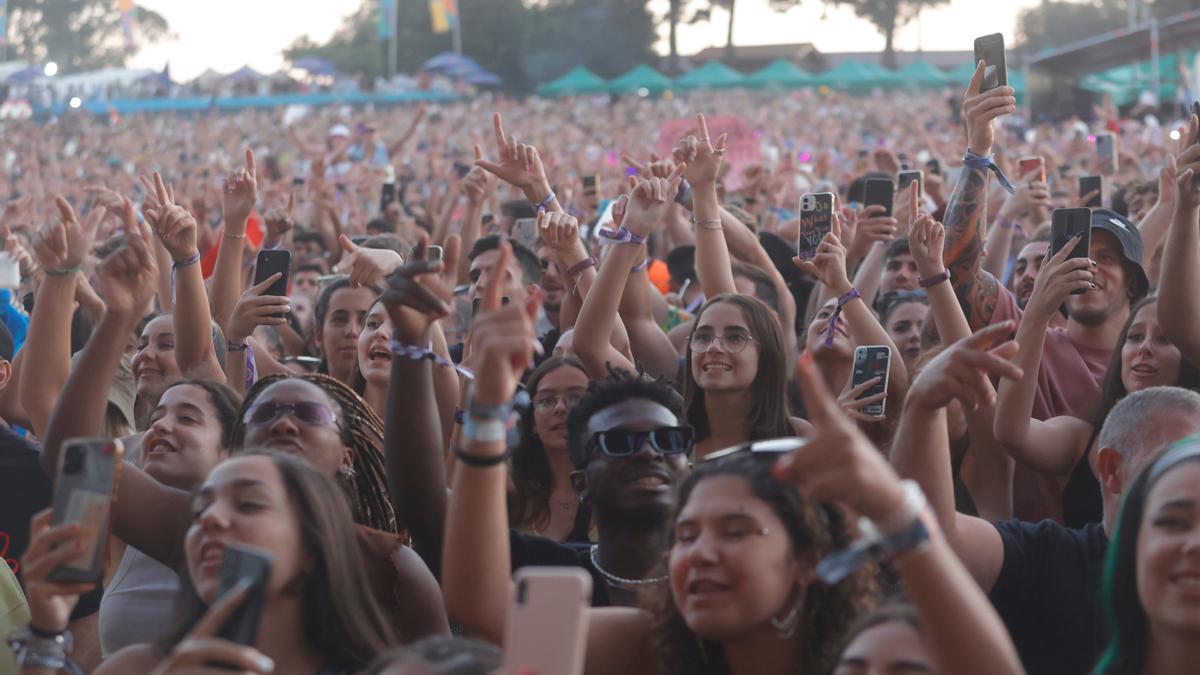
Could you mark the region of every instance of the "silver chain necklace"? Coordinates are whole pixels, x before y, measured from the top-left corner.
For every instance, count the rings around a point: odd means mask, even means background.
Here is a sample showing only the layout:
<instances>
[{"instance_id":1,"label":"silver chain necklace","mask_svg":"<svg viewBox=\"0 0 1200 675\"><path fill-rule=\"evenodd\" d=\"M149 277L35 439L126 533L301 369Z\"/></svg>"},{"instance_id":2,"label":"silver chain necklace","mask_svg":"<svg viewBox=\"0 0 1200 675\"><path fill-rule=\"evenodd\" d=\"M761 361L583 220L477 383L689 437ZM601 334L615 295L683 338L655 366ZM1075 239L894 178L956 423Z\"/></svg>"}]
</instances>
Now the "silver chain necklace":
<instances>
[{"instance_id":1,"label":"silver chain necklace","mask_svg":"<svg viewBox=\"0 0 1200 675\"><path fill-rule=\"evenodd\" d=\"M590 549L590 559L594 567L605 579L609 585L625 588L644 586L661 583L667 579L668 575L661 576L643 579L628 579L611 574L601 566L598 556L598 546L594 544Z\"/></svg>"}]
</instances>

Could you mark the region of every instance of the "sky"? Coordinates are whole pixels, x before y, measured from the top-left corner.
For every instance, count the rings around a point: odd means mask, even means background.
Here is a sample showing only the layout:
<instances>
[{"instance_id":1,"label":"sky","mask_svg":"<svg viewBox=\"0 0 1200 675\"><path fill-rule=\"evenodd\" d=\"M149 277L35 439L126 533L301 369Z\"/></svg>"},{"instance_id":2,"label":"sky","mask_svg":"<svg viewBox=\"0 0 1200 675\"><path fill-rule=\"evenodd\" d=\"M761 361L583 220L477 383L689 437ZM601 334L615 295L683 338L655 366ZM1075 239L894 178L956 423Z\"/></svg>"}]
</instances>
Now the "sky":
<instances>
[{"instance_id":1,"label":"sky","mask_svg":"<svg viewBox=\"0 0 1200 675\"><path fill-rule=\"evenodd\" d=\"M354 12L362 0L139 0L139 4L162 14L168 20L175 39L143 49L131 61L130 66L160 69L169 59L174 79L187 80L210 68L227 73L247 64L259 71L272 72L283 66L282 50L303 34L322 43L340 26L342 18ZM784 14L770 10L767 0L737 0L734 45L813 42L820 51L831 52L881 50L885 41L872 25L844 7L826 7L817 0L805 0ZM952 0L947 5L923 11L919 22L912 22L896 33L896 48L902 50L970 50L975 36L995 32L1003 33L1008 44L1012 43L1016 16L1021 8L1037 5L1041 0ZM727 12L714 9L712 22L680 26L679 52L687 54L725 43ZM652 0L651 11L664 15L668 0ZM667 51L664 26L658 51Z\"/></svg>"}]
</instances>

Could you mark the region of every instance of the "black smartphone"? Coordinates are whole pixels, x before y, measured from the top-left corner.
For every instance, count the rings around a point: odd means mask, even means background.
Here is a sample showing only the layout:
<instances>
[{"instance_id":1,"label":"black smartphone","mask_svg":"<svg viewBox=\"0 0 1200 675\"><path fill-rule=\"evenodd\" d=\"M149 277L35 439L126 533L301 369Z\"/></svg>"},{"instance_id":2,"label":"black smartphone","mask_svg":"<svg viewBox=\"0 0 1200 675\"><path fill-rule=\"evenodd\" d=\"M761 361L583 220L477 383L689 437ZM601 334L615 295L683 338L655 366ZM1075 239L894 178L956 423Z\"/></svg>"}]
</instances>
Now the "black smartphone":
<instances>
[{"instance_id":1,"label":"black smartphone","mask_svg":"<svg viewBox=\"0 0 1200 675\"><path fill-rule=\"evenodd\" d=\"M998 33L977 37L974 42L974 57L976 65L982 60L985 64L983 81L980 88L981 93L1002 86L1007 86L1007 75L1005 49L1003 35Z\"/></svg>"},{"instance_id":2,"label":"black smartphone","mask_svg":"<svg viewBox=\"0 0 1200 675\"><path fill-rule=\"evenodd\" d=\"M1091 210L1087 208L1063 208L1052 211L1050 256L1062 250L1075 236L1082 236L1069 255L1068 259L1090 257ZM1086 291L1081 289L1072 292L1072 294L1081 294Z\"/></svg>"},{"instance_id":3,"label":"black smartphone","mask_svg":"<svg viewBox=\"0 0 1200 675\"><path fill-rule=\"evenodd\" d=\"M860 346L855 349L853 367L851 387L856 387L878 376L881 380L858 396L859 400L881 394L887 391L889 369L891 354L890 348L886 346ZM862 414L878 417L884 416L886 399L861 407Z\"/></svg>"},{"instance_id":4,"label":"black smartphone","mask_svg":"<svg viewBox=\"0 0 1200 675\"><path fill-rule=\"evenodd\" d=\"M268 288L263 295L282 296L287 296L290 272L291 252L287 250L276 249L260 250L257 256L255 271L254 285L260 284L273 274L280 273L281 277Z\"/></svg>"},{"instance_id":5,"label":"black smartphone","mask_svg":"<svg viewBox=\"0 0 1200 675\"><path fill-rule=\"evenodd\" d=\"M484 299L476 297L472 303L472 312L471 316L473 317L477 316L481 308L482 300ZM510 298L507 296L501 296L501 302L502 306L507 306L510 302Z\"/></svg>"},{"instance_id":6,"label":"black smartphone","mask_svg":"<svg viewBox=\"0 0 1200 675\"><path fill-rule=\"evenodd\" d=\"M907 170L899 172L897 182L899 191L904 192L912 182L918 183L918 194L923 194L923 172L919 170Z\"/></svg>"},{"instance_id":7,"label":"black smartphone","mask_svg":"<svg viewBox=\"0 0 1200 675\"><path fill-rule=\"evenodd\" d=\"M1096 136L1096 151L1098 166L1098 174L1112 176L1117 172L1118 166L1117 141L1115 136L1110 133L1103 133Z\"/></svg>"},{"instance_id":8,"label":"black smartphone","mask_svg":"<svg viewBox=\"0 0 1200 675\"><path fill-rule=\"evenodd\" d=\"M874 178L866 180L864 194L864 206L880 205L884 207L885 211L882 215L888 217L892 216L895 187L893 181L889 179L882 179Z\"/></svg>"},{"instance_id":9,"label":"black smartphone","mask_svg":"<svg viewBox=\"0 0 1200 675\"><path fill-rule=\"evenodd\" d=\"M1079 197L1082 198L1093 191L1097 194L1084 205L1089 208L1101 208L1103 195L1102 190L1102 176L1082 176L1078 179L1079 193Z\"/></svg>"},{"instance_id":10,"label":"black smartphone","mask_svg":"<svg viewBox=\"0 0 1200 675\"><path fill-rule=\"evenodd\" d=\"M586 175L582 176L582 180L583 194L589 207L596 210L599 206L599 176L594 175Z\"/></svg>"},{"instance_id":11,"label":"black smartphone","mask_svg":"<svg viewBox=\"0 0 1200 675\"><path fill-rule=\"evenodd\" d=\"M266 588L269 580L272 564L271 554L263 550L240 544L229 543L225 545L220 572L220 587L222 596L244 580L251 584L245 598L219 630L217 637L245 646L253 646L257 640L262 612L266 599Z\"/></svg>"},{"instance_id":12,"label":"black smartphone","mask_svg":"<svg viewBox=\"0 0 1200 675\"><path fill-rule=\"evenodd\" d=\"M804 194L800 200L800 214L799 233L797 245L797 256L802 260L810 260L815 257L817 248L825 235L831 231L834 217L833 211L835 200L833 193Z\"/></svg>"},{"instance_id":13,"label":"black smartphone","mask_svg":"<svg viewBox=\"0 0 1200 675\"><path fill-rule=\"evenodd\" d=\"M65 445L55 483L52 522L54 526L77 524L81 529L83 547L78 554L52 571L49 576L50 581L61 583L83 583L99 581L102 577L114 490L124 449L120 439L70 439Z\"/></svg>"},{"instance_id":14,"label":"black smartphone","mask_svg":"<svg viewBox=\"0 0 1200 675\"><path fill-rule=\"evenodd\" d=\"M436 245L429 245L427 248L427 261L432 262L439 262L443 260L444 254L444 250L442 246Z\"/></svg>"}]
</instances>

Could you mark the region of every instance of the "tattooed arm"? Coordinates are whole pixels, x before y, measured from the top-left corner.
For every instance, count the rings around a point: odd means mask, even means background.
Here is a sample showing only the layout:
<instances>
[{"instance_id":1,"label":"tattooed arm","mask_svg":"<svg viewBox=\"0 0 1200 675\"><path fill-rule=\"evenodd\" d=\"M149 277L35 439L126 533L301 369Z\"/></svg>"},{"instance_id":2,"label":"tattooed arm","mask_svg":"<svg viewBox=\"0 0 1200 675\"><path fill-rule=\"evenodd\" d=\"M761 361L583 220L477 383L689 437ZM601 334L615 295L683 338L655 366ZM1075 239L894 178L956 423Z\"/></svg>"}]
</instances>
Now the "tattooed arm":
<instances>
[{"instance_id":1,"label":"tattooed arm","mask_svg":"<svg viewBox=\"0 0 1200 675\"><path fill-rule=\"evenodd\" d=\"M951 283L973 331L990 324L999 292L999 281L981 266L986 236L986 202L988 177L986 171L964 166L950 199L945 216L946 240L944 254L946 268L951 272ZM971 79L963 105L963 117L966 122L969 149L980 156L990 154L994 139L993 120L1015 110L1015 100L1011 87L999 87L979 94L983 73L982 61Z\"/></svg>"}]
</instances>

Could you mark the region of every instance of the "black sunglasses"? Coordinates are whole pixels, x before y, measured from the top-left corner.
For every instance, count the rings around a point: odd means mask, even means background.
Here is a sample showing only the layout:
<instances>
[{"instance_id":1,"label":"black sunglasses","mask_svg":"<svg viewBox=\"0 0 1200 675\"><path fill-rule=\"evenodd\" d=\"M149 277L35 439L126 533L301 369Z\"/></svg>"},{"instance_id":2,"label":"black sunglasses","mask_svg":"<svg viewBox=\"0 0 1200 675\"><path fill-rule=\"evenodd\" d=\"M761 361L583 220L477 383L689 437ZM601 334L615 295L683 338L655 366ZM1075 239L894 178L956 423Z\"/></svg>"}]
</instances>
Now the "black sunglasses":
<instances>
[{"instance_id":1,"label":"black sunglasses","mask_svg":"<svg viewBox=\"0 0 1200 675\"><path fill-rule=\"evenodd\" d=\"M651 447L660 454L666 455L687 454L693 450L694 432L690 426L675 426L673 427L663 427L649 431L635 431L619 429L600 431L593 434L591 442L607 456L617 458L632 456L641 448L642 444L648 440Z\"/></svg>"},{"instance_id":2,"label":"black sunglasses","mask_svg":"<svg viewBox=\"0 0 1200 675\"><path fill-rule=\"evenodd\" d=\"M755 453L773 460L790 453L806 445L807 441L801 438L786 437L781 438L743 443L725 448L711 453L704 457L701 461L706 462L717 461L744 452Z\"/></svg>"}]
</instances>

